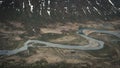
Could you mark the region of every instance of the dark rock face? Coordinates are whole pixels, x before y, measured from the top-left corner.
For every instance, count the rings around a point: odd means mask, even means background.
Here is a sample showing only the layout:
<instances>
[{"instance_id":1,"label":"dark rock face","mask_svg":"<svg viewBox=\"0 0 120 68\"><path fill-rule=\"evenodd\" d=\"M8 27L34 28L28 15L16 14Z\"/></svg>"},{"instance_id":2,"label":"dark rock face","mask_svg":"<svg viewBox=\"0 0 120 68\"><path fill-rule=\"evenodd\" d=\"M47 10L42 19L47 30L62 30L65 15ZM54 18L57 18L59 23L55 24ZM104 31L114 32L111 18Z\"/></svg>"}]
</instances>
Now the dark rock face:
<instances>
[{"instance_id":1,"label":"dark rock face","mask_svg":"<svg viewBox=\"0 0 120 68\"><path fill-rule=\"evenodd\" d=\"M79 20L83 18L96 18L109 19L109 18L114 16L119 17L120 15L120 1L118 0L0 0L0 18L5 19L15 19L19 17L21 19L27 18L37 20L39 19L46 20L46 19L51 21L55 20L53 21L74 21Z\"/></svg>"}]
</instances>

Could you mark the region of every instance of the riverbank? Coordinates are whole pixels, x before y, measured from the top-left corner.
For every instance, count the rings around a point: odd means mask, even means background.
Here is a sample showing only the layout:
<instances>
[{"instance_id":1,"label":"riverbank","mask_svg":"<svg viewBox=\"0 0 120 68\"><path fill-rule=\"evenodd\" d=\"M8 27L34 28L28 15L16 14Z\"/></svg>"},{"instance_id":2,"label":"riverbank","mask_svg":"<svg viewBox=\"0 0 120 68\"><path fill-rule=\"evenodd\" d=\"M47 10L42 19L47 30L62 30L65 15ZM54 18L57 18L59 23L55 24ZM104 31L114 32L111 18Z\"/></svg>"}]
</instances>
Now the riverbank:
<instances>
[{"instance_id":1,"label":"riverbank","mask_svg":"<svg viewBox=\"0 0 120 68\"><path fill-rule=\"evenodd\" d=\"M21 60L25 60L27 64L28 63L33 63L38 61L44 58L46 59L48 63L54 63L63 61L67 63L69 62L78 63L83 63L83 61L93 63L92 61L95 61L103 63L104 61L106 65L106 61L108 66L114 64L112 63L116 62L117 58L119 58L119 52L120 54L118 47L119 49L119 42L116 41L112 42L110 41L113 40L118 40L120 39L113 36L106 34L94 33L89 36L97 39L102 40L105 42L105 48L101 49L102 50L92 51L83 51L75 50L77 51L67 49L51 48L29 48L31 49L30 52L26 51L18 54L7 57L3 58L5 59L0 59L3 60L10 59L15 60L11 62L21 62ZM9 43L4 42L0 41L3 43L7 43L3 45L0 47L3 47L5 45L6 47L0 49L6 50L4 49L13 49L22 47L25 41L27 41L29 39L33 39L37 40L37 39L41 40L54 42L63 43L63 41L66 41L68 43L65 44L69 44L72 43L73 45L73 42L68 42L67 41L71 41L70 38L73 40L74 40L74 44L81 44L81 43L77 43L80 42L80 41L85 43L82 43L83 44L87 44L88 42L84 40L81 36L80 38L79 41L76 42L74 38L79 36L73 36L75 35L71 33L75 33L79 28L90 28L102 30L110 30L114 31L119 30L119 21L117 21L105 22L107 23L106 25L104 21L101 22L89 21L87 23L87 21L84 23L77 23L59 24L49 25L42 27L40 27L41 31L39 33L40 35L35 34L33 35L28 35L27 31L28 30L24 29L25 25L23 24L22 23L23 28L20 27L15 28L11 29L8 28L12 28L7 26L6 25L5 29L1 28L2 30L1 32L3 33L2 38L3 41L6 37L8 39L9 37ZM19 29L21 32L21 30L25 32L23 34L19 34ZM16 32L17 29L18 32ZM31 31L34 32L34 30ZM14 57L17 56L17 58ZM115 61L111 61L113 60L115 60ZM37 45L39 44L34 44ZM99 60L101 59L102 61ZM72 28L73 27L75 28ZM4 30L6 31L3 31ZM15 30L15 33L14 31ZM14 32L11 32L12 31ZM13 43L15 44L12 44ZM112 57L112 60L111 59Z\"/></svg>"}]
</instances>

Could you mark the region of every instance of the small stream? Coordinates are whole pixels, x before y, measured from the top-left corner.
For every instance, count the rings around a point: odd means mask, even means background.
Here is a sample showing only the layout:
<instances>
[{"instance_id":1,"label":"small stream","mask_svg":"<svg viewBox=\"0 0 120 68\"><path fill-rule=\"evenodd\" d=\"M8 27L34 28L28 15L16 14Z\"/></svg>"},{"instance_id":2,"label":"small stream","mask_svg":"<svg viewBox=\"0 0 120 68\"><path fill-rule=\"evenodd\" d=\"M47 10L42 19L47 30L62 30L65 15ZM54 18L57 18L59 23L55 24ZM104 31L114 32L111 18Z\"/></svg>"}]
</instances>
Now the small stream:
<instances>
[{"instance_id":1,"label":"small stream","mask_svg":"<svg viewBox=\"0 0 120 68\"><path fill-rule=\"evenodd\" d=\"M105 33L114 35L119 38L120 38L120 31L112 31L102 30L88 29L81 29L77 31L76 34L78 34L88 40L89 44L82 46L84 45L80 46L81 45L77 46L79 45L74 46L76 45L72 46L74 45L69 45L57 44L49 42L42 41L38 40L30 40L26 41L22 47L17 49L9 50L0 50L0 55L9 55L7 56L12 55L13 55L23 51L28 50L29 47L36 47L31 44L29 43L34 43L43 44L46 46L39 46L42 47L52 47L59 48L72 49L87 50L98 50L103 48L104 46L104 42L103 41L92 38L87 35L86 35L84 31L87 30L92 31L90 30L94 31L91 33L96 32L101 33Z\"/></svg>"}]
</instances>

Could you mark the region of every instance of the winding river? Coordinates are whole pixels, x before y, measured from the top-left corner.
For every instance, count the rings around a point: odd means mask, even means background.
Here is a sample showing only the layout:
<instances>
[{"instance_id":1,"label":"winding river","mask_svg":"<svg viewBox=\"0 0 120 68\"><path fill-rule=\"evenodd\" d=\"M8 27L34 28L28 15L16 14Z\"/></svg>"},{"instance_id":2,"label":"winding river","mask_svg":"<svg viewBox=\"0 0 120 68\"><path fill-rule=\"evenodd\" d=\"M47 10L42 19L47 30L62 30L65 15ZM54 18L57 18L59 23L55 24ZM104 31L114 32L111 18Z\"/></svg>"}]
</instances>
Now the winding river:
<instances>
[{"instance_id":1,"label":"winding river","mask_svg":"<svg viewBox=\"0 0 120 68\"><path fill-rule=\"evenodd\" d=\"M100 40L95 39L88 36L90 34L94 32L101 33L105 33L109 34L114 35L119 38L120 38L120 31L112 31L102 30L88 29L81 29L76 32L76 33L85 38L88 40L89 44L83 46L82 44L82 46L78 45L74 46L76 45L72 46L74 45L69 45L57 44L49 42L42 41L36 40L30 40L26 41L22 47L17 49L11 50L0 50L0 55L7 55L7 56L16 54L23 51L28 50L29 47L35 47L31 44L29 43L33 43L44 44L44 46L38 46L41 47L52 47L59 48L72 49L87 50L98 50L103 48L104 46L104 42ZM86 33L85 31L93 31L87 34Z\"/></svg>"}]
</instances>

